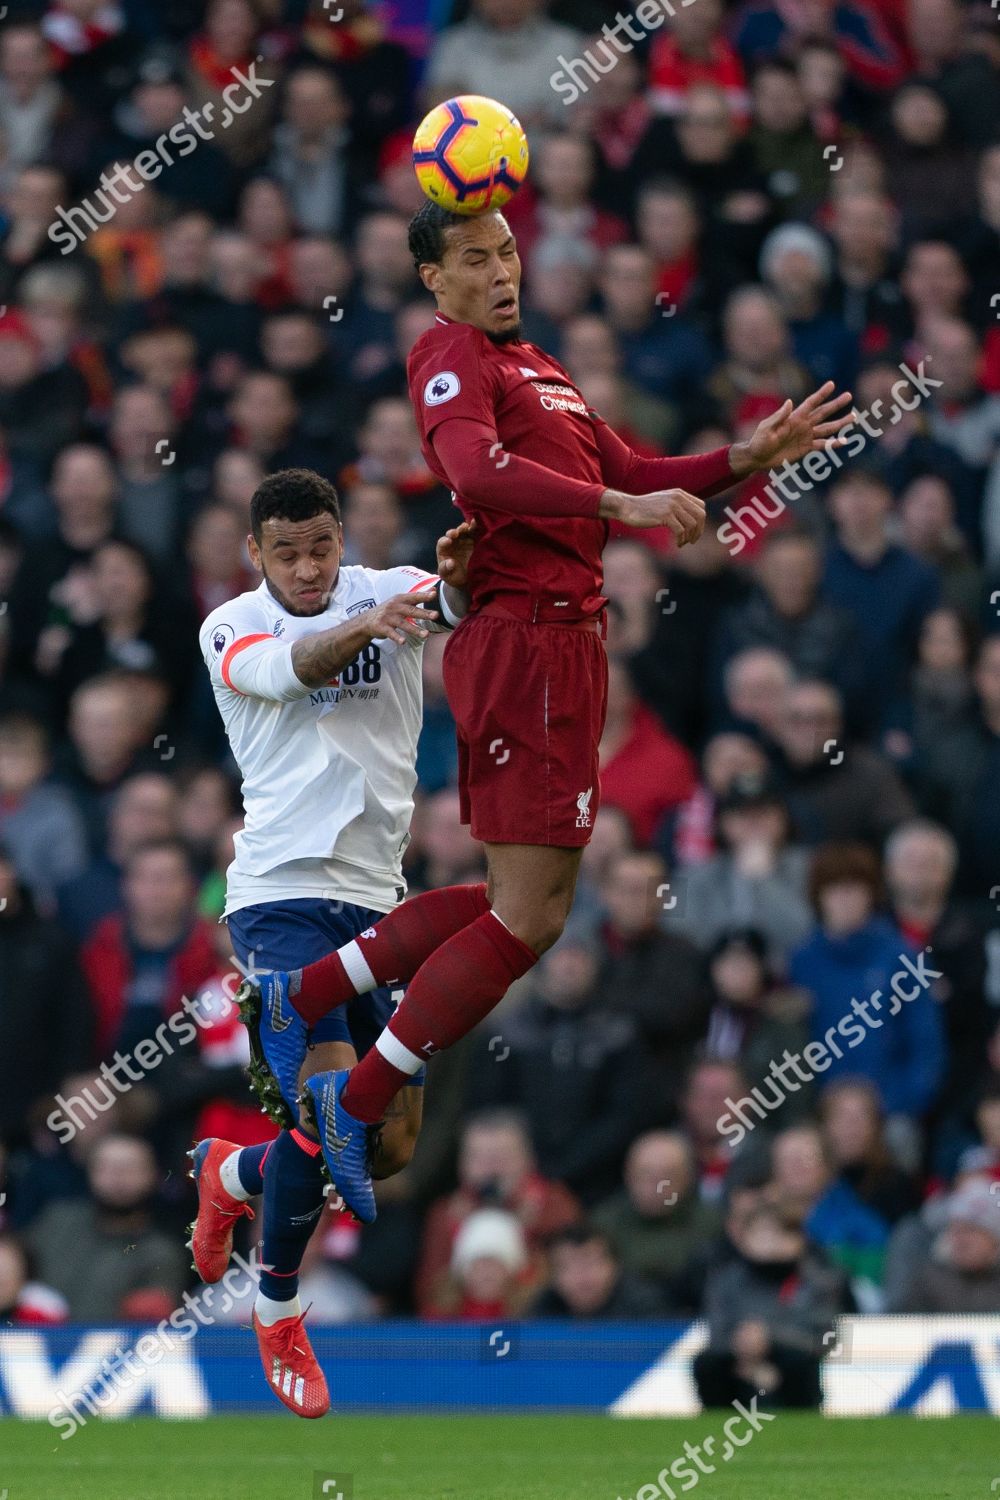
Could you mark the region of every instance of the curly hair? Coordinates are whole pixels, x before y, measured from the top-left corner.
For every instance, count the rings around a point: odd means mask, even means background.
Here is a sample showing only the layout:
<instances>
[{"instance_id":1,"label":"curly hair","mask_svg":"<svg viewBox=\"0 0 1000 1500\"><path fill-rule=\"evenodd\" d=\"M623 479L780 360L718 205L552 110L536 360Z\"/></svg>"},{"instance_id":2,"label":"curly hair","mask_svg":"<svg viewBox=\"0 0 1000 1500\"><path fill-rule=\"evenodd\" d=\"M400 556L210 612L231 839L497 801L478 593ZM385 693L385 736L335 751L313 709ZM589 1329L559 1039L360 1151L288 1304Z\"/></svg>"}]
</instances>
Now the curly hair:
<instances>
[{"instance_id":1,"label":"curly hair","mask_svg":"<svg viewBox=\"0 0 1000 1500\"><path fill-rule=\"evenodd\" d=\"M255 542L261 543L263 522L276 517L295 522L307 520L321 513L330 514L339 524L341 515L338 492L330 482L313 471L305 469L285 469L268 476L259 486L252 497L250 507L251 529Z\"/></svg>"},{"instance_id":2,"label":"curly hair","mask_svg":"<svg viewBox=\"0 0 1000 1500\"><path fill-rule=\"evenodd\" d=\"M468 218L451 212L428 200L413 217L409 225L409 247L417 273L423 264L440 264L446 251L446 230L468 224Z\"/></svg>"}]
</instances>

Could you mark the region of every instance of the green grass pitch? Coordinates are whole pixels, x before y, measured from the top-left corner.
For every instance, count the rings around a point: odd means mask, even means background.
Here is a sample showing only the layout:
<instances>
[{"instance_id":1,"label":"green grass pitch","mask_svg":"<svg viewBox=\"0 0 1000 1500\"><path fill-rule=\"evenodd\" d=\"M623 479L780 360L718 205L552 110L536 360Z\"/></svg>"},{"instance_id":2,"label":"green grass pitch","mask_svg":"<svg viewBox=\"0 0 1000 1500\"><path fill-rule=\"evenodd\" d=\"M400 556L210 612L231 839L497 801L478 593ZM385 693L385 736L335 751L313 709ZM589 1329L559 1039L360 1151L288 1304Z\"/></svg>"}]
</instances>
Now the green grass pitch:
<instances>
[{"instance_id":1,"label":"green grass pitch","mask_svg":"<svg viewBox=\"0 0 1000 1500\"><path fill-rule=\"evenodd\" d=\"M631 1500L682 1452L685 1440L698 1444L710 1433L719 1434L727 1413L709 1413L690 1419L620 1421L598 1416L329 1417L310 1423L279 1414L270 1417L216 1417L200 1422L167 1422L150 1418L91 1424L66 1441L47 1424L0 1420L0 1494L15 1500L323 1500L322 1481L339 1476L324 1492L327 1500L411 1500ZM1000 1430L993 1418L826 1420L817 1416L781 1413L713 1474L704 1474L697 1485L706 1500L894 1500L988 1500L1000 1491Z\"/></svg>"}]
</instances>

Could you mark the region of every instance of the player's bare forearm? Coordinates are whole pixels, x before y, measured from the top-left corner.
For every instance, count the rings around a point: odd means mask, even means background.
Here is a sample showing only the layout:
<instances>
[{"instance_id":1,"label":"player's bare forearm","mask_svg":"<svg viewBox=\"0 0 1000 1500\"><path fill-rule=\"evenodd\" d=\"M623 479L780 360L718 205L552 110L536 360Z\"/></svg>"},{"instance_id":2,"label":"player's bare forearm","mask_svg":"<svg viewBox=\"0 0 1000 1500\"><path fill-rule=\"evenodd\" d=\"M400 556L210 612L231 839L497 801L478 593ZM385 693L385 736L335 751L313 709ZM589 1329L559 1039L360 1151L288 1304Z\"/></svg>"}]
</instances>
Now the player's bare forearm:
<instances>
[{"instance_id":1,"label":"player's bare forearm","mask_svg":"<svg viewBox=\"0 0 1000 1500\"><path fill-rule=\"evenodd\" d=\"M468 612L469 598L467 592L442 581L441 585L442 607L443 611L447 617L453 620L463 620Z\"/></svg>"},{"instance_id":2,"label":"player's bare forearm","mask_svg":"<svg viewBox=\"0 0 1000 1500\"><path fill-rule=\"evenodd\" d=\"M352 621L295 641L291 649L293 670L302 684L314 689L323 686L354 660L371 641L370 634L361 622L362 616Z\"/></svg>"},{"instance_id":3,"label":"player's bare forearm","mask_svg":"<svg viewBox=\"0 0 1000 1500\"><path fill-rule=\"evenodd\" d=\"M436 602L436 590L432 588L396 596L371 609L362 612L349 622L298 640L292 646L292 664L294 672L303 685L312 688L323 686L353 661L366 646L375 640L387 639L404 646L409 638L422 642L428 635L427 624L438 620L438 611L427 607Z\"/></svg>"}]
</instances>

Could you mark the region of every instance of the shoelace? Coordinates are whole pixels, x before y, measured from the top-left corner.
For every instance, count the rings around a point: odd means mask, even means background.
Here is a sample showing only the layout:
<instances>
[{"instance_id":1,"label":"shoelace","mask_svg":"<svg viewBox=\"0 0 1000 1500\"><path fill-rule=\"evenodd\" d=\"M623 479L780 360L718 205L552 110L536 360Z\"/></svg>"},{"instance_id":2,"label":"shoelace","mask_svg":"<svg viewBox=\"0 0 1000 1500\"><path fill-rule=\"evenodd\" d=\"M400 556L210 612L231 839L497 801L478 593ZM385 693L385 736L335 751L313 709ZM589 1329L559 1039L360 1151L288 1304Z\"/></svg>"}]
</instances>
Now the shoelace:
<instances>
[{"instance_id":1,"label":"shoelace","mask_svg":"<svg viewBox=\"0 0 1000 1500\"><path fill-rule=\"evenodd\" d=\"M297 1334L301 1329L305 1318L311 1307L311 1303L299 1316L291 1320L292 1326L285 1328L280 1328L280 1332L277 1337L277 1341L284 1346L280 1351L286 1355L296 1353L305 1357L309 1351L297 1345L294 1341ZM268 1331L270 1333L281 1325L272 1325Z\"/></svg>"},{"instance_id":2,"label":"shoelace","mask_svg":"<svg viewBox=\"0 0 1000 1500\"><path fill-rule=\"evenodd\" d=\"M222 1215L230 1217L237 1217L244 1215L250 1220L255 1219L255 1212L249 1203L241 1203L235 1210L229 1210L218 1204L215 1200L211 1200L213 1205Z\"/></svg>"}]
</instances>

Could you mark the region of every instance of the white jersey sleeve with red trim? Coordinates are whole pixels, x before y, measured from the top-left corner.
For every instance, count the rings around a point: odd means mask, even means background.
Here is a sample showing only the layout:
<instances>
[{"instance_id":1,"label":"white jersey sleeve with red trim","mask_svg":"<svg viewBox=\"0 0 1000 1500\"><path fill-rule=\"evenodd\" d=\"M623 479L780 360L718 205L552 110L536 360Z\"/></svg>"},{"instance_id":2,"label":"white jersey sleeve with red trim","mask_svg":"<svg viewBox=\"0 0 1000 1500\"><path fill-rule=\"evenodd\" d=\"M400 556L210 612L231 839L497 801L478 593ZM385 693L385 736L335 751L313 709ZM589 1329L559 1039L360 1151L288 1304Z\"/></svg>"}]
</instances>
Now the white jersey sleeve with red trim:
<instances>
[{"instance_id":1,"label":"white jersey sleeve with red trim","mask_svg":"<svg viewBox=\"0 0 1000 1500\"><path fill-rule=\"evenodd\" d=\"M277 702L293 702L308 695L311 689L299 680L292 665L292 643L275 638L255 595L248 595L213 612L203 624L199 637L202 653L215 687L223 687L242 695Z\"/></svg>"},{"instance_id":2,"label":"white jersey sleeve with red trim","mask_svg":"<svg viewBox=\"0 0 1000 1500\"><path fill-rule=\"evenodd\" d=\"M379 604L400 594L438 590L441 583L440 577L413 566L400 566L380 572L373 572L371 576L376 580L376 590ZM451 631L461 621L448 611L442 591L437 602L426 607L438 610L439 619L428 626L429 632L433 634Z\"/></svg>"}]
</instances>

